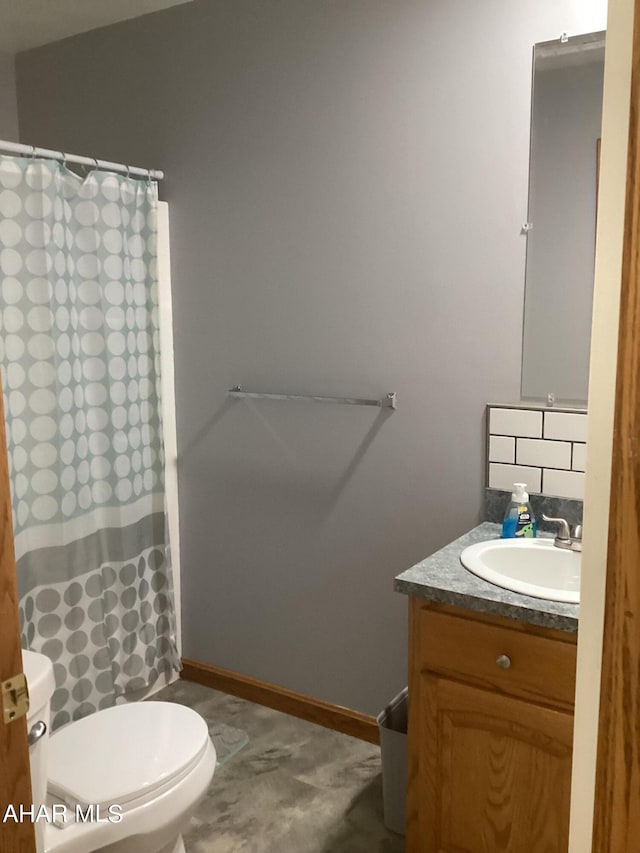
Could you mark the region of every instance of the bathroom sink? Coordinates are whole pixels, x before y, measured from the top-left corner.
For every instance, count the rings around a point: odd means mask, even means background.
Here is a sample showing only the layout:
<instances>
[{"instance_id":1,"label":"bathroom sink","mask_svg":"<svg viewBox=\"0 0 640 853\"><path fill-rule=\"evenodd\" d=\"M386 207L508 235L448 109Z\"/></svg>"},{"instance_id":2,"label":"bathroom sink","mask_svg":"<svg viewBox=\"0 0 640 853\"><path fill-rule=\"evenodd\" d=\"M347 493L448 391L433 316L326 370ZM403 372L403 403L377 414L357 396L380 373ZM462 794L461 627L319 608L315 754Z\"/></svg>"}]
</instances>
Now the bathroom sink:
<instances>
[{"instance_id":1,"label":"bathroom sink","mask_svg":"<svg viewBox=\"0 0 640 853\"><path fill-rule=\"evenodd\" d=\"M482 578L505 589L544 599L569 603L579 603L581 553L557 548L551 539L537 539L504 539L484 541L467 547L460 556L461 563L468 570Z\"/></svg>"}]
</instances>

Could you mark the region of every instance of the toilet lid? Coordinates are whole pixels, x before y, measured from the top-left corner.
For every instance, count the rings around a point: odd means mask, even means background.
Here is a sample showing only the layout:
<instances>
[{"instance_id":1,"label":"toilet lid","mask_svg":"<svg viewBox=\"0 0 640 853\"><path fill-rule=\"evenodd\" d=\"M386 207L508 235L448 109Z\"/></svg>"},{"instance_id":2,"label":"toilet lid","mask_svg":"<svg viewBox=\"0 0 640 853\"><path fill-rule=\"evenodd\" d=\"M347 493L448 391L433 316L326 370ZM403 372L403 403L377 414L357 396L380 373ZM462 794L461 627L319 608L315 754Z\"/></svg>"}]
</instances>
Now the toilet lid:
<instances>
[{"instance_id":1,"label":"toilet lid","mask_svg":"<svg viewBox=\"0 0 640 853\"><path fill-rule=\"evenodd\" d=\"M103 806L122 805L135 800L140 802L186 775L206 751L209 739L207 725L200 715L188 707L168 702L139 702L106 709L66 726L51 737L49 745L48 774L48 789L51 800L64 802L70 806L95 804Z\"/></svg>"}]
</instances>

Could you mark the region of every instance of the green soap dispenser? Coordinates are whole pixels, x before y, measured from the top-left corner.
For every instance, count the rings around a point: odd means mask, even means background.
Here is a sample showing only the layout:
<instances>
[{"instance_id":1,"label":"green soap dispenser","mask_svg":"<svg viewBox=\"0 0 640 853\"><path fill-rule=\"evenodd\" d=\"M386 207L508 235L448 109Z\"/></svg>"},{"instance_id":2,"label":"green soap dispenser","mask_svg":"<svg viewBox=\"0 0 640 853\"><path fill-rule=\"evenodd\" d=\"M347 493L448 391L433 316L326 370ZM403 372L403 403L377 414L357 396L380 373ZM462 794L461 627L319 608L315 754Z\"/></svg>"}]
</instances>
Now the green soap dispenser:
<instances>
[{"instance_id":1,"label":"green soap dispenser","mask_svg":"<svg viewBox=\"0 0 640 853\"><path fill-rule=\"evenodd\" d=\"M514 483L511 499L505 514L502 529L502 538L532 538L537 536L537 524L530 505L525 483Z\"/></svg>"}]
</instances>

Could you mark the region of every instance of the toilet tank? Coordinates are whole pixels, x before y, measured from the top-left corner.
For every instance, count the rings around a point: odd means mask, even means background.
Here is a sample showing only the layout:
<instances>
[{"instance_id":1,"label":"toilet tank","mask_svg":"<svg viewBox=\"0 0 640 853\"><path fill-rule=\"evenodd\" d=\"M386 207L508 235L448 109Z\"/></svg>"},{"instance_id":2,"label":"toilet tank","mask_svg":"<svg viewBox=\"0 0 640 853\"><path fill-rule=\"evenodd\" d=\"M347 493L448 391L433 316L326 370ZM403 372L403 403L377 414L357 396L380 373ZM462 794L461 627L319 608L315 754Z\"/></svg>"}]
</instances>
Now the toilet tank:
<instances>
[{"instance_id":1,"label":"toilet tank","mask_svg":"<svg viewBox=\"0 0 640 853\"><path fill-rule=\"evenodd\" d=\"M33 805L37 807L46 803L47 777L47 762L50 716L50 702L55 686L52 660L42 654L22 649L23 667L28 686L30 703L27 715L27 731L31 732L34 726L39 722L45 722L46 732L29 749ZM36 848L39 853L44 850L44 821L39 821L35 823L36 835Z\"/></svg>"}]
</instances>

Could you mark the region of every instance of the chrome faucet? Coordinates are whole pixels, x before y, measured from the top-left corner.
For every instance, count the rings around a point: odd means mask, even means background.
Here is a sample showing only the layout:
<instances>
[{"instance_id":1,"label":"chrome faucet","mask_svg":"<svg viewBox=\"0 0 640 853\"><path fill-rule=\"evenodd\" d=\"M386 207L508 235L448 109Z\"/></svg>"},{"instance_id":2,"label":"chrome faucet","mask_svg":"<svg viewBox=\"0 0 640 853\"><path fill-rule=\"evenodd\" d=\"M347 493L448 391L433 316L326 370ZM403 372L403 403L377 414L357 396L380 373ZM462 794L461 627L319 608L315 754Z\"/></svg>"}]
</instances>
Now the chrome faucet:
<instances>
[{"instance_id":1,"label":"chrome faucet","mask_svg":"<svg viewBox=\"0 0 640 853\"><path fill-rule=\"evenodd\" d=\"M554 540L554 546L562 549L582 552L582 524L576 525L572 533L569 525L566 519L549 517L544 514L542 516L544 521L559 524L559 529Z\"/></svg>"}]
</instances>

